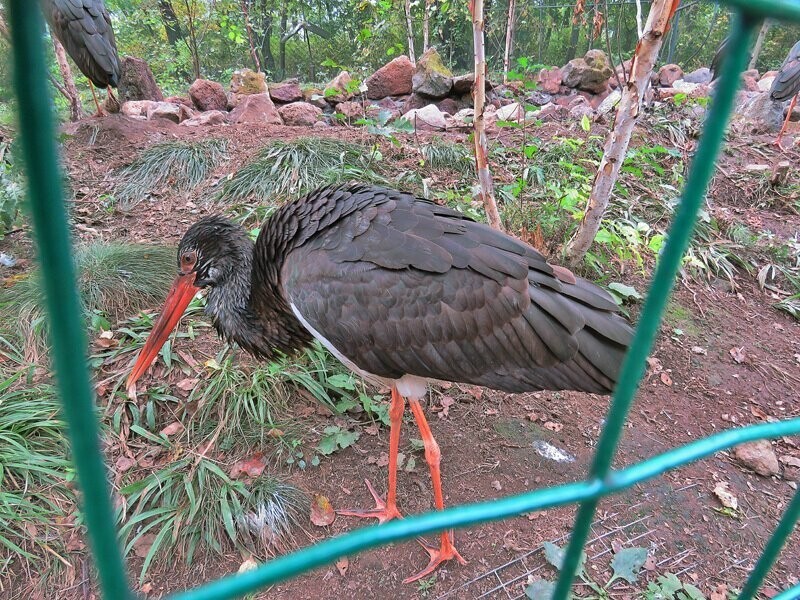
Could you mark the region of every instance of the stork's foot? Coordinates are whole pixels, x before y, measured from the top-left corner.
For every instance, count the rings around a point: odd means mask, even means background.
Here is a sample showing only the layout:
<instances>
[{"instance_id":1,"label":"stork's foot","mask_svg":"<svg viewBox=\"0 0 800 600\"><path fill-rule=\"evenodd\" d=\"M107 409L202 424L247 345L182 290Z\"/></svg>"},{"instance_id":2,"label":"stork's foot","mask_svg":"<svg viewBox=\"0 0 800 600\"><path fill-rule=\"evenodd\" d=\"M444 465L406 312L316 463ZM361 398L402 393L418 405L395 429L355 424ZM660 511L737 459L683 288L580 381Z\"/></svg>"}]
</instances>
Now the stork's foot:
<instances>
[{"instance_id":1,"label":"stork's foot","mask_svg":"<svg viewBox=\"0 0 800 600\"><path fill-rule=\"evenodd\" d=\"M403 583L410 583L426 577L431 574L438 568L441 563L455 558L461 565L466 565L467 561L458 553L453 544L453 531L441 534L441 544L439 548L434 547L429 545L421 539L417 538L419 542L428 553L430 557L428 565L420 572L404 580Z\"/></svg>"},{"instance_id":2,"label":"stork's foot","mask_svg":"<svg viewBox=\"0 0 800 600\"><path fill-rule=\"evenodd\" d=\"M375 509L349 510L338 510L337 513L344 516L353 516L361 518L377 518L380 524L396 518L403 518L398 510L395 503L389 504L381 498L368 479L365 479L365 483L376 504Z\"/></svg>"}]
</instances>

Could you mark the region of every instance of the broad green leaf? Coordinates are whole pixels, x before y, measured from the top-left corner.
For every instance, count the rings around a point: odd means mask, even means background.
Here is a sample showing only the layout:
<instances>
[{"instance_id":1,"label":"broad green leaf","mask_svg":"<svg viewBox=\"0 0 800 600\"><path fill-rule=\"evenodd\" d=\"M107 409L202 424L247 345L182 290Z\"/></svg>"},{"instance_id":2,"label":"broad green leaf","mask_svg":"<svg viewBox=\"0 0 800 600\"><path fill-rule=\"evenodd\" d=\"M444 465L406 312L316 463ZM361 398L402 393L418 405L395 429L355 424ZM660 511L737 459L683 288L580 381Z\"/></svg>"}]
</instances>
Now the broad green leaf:
<instances>
[{"instance_id":1,"label":"broad green leaf","mask_svg":"<svg viewBox=\"0 0 800 600\"><path fill-rule=\"evenodd\" d=\"M332 386L337 388L349 390L355 390L355 385L353 381L353 376L346 374L336 374L327 378L327 383Z\"/></svg>"},{"instance_id":2,"label":"broad green leaf","mask_svg":"<svg viewBox=\"0 0 800 600\"><path fill-rule=\"evenodd\" d=\"M550 581L540 579L534 581L525 588L525 596L531 600L550 600L553 596L556 584Z\"/></svg>"},{"instance_id":3,"label":"broad green leaf","mask_svg":"<svg viewBox=\"0 0 800 600\"><path fill-rule=\"evenodd\" d=\"M550 542L544 542L543 547L546 560L557 569L561 571L565 553L564 549Z\"/></svg>"},{"instance_id":4,"label":"broad green leaf","mask_svg":"<svg viewBox=\"0 0 800 600\"><path fill-rule=\"evenodd\" d=\"M643 299L641 295L636 289L631 286L626 285L618 282L613 282L607 287L611 290L615 292L623 298L628 299L634 299L638 300Z\"/></svg>"},{"instance_id":5,"label":"broad green leaf","mask_svg":"<svg viewBox=\"0 0 800 600\"><path fill-rule=\"evenodd\" d=\"M634 583L637 579L638 574L647 559L648 553L647 548L635 547L637 548L625 548L615 554L611 564L614 573L608 583L609 585L618 578L624 579L630 583Z\"/></svg>"},{"instance_id":6,"label":"broad green leaf","mask_svg":"<svg viewBox=\"0 0 800 600\"><path fill-rule=\"evenodd\" d=\"M582 118L581 119L581 127L585 132L589 132L591 128L591 122L588 116L584 114Z\"/></svg>"}]
</instances>

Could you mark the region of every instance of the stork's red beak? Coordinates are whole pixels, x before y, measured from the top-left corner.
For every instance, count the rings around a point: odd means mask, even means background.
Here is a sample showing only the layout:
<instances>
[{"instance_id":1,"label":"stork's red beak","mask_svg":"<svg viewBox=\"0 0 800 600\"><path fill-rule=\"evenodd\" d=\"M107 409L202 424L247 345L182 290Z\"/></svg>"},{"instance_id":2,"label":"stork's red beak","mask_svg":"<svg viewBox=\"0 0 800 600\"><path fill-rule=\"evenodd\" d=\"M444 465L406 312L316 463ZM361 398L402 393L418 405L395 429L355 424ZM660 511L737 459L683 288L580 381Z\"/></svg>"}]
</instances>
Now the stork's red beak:
<instances>
[{"instance_id":1,"label":"stork's red beak","mask_svg":"<svg viewBox=\"0 0 800 600\"><path fill-rule=\"evenodd\" d=\"M160 350L172 332L191 301L200 288L194 285L196 274L192 272L187 274L180 274L175 280L168 294L162 311L137 359L126 385L128 395L132 398L136 396L136 382L154 361Z\"/></svg>"}]
</instances>

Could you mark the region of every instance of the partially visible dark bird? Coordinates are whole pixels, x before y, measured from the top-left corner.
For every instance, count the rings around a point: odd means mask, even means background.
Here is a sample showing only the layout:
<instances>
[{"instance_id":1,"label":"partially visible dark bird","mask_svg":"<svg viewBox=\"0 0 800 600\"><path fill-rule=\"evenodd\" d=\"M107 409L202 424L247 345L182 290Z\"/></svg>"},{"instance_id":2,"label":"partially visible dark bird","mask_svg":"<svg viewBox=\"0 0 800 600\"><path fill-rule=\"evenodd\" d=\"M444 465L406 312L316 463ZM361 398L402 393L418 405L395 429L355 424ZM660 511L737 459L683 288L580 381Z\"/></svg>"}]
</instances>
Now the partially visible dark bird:
<instances>
[{"instance_id":1,"label":"partially visible dark bird","mask_svg":"<svg viewBox=\"0 0 800 600\"><path fill-rule=\"evenodd\" d=\"M730 38L726 37L722 41L720 45L712 58L710 69L713 81L719 76L724 61L727 55L728 47Z\"/></svg>"},{"instance_id":2,"label":"partially visible dark bird","mask_svg":"<svg viewBox=\"0 0 800 600\"><path fill-rule=\"evenodd\" d=\"M778 72L774 80L770 89L770 98L776 101L784 101L791 98L791 100L784 123L775 141L778 146L782 148L781 144L781 140L790 120L794 108L797 101L797 96L800 92L800 40L793 46Z\"/></svg>"},{"instance_id":3,"label":"partially visible dark bird","mask_svg":"<svg viewBox=\"0 0 800 600\"><path fill-rule=\"evenodd\" d=\"M52 34L58 39L83 74L89 79L90 83L108 90L109 100L112 106L119 104L110 88L118 86L121 70L114 35L109 14L102 0L43 0L42 4L45 16ZM92 92L99 114L103 114L93 87Z\"/></svg>"},{"instance_id":4,"label":"partially visible dark bird","mask_svg":"<svg viewBox=\"0 0 800 600\"><path fill-rule=\"evenodd\" d=\"M389 520L400 516L396 502L397 456L406 398L420 430L431 474L437 510L444 507L440 475L440 451L421 407L430 379L463 382L510 392L542 390L576 390L608 395L615 385L633 331L610 296L597 286L561 267L550 265L536 249L458 212L400 191L358 183L323 188L279 208L264 224L254 245L244 229L219 216L206 217L189 228L178 247L178 274L161 313L128 378L128 394L135 395L135 384L153 361L197 291L208 287L207 309L220 336L232 340L257 357L271 359L279 353L293 353L309 345L315 338L342 362L365 379L391 389L388 496L384 502L367 482L376 502L376 509L344 511L340 514ZM406 582L427 576L444 560L464 561L453 545L452 532L445 532L438 548L425 546L430 556L429 565Z\"/></svg>"}]
</instances>

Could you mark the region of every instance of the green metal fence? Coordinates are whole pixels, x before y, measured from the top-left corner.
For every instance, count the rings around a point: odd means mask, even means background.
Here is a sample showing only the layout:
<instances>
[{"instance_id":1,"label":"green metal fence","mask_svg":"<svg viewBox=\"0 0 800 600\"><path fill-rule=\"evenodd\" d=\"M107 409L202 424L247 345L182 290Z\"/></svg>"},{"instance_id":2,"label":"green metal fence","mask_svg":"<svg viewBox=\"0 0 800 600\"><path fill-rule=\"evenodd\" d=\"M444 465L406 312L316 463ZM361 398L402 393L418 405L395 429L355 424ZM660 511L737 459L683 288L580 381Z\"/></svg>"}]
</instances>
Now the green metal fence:
<instances>
[{"instance_id":1,"label":"green metal fence","mask_svg":"<svg viewBox=\"0 0 800 600\"><path fill-rule=\"evenodd\" d=\"M672 450L619 471L611 468L621 434L678 270L711 177L753 37L765 17L800 22L800 0L724 0L735 12L730 51L680 203L658 265L587 479L580 482L538 490L490 502L469 504L358 530L271 561L248 573L226 577L172 597L176 600L219 600L237 597L366 549L452 528L459 528L577 502L579 508L554 597L567 598L599 500L677 467L744 442L800 433L800 418L729 430ZM83 510L103 596L108 600L122 600L136 597L129 586L114 522L85 355L86 337L82 328L56 152L51 106L46 82L41 19L38 2L31 0L8 0L22 145L29 183L30 211L37 240L51 326L52 355L83 501ZM739 595L740 600L753 599L800 517L800 491L796 492ZM800 584L776 596L777 600L800 598Z\"/></svg>"}]
</instances>

